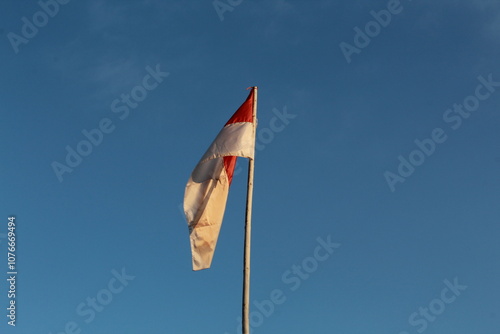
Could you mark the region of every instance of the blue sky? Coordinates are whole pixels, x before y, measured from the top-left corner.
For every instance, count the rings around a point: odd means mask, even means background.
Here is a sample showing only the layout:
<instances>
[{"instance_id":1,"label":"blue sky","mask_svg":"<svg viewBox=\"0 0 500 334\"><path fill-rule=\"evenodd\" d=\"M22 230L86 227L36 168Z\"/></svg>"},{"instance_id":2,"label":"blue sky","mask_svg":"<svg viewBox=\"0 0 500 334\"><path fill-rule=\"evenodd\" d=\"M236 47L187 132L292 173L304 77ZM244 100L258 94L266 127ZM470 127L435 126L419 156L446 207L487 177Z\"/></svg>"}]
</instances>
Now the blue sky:
<instances>
[{"instance_id":1,"label":"blue sky","mask_svg":"<svg viewBox=\"0 0 500 334\"><path fill-rule=\"evenodd\" d=\"M266 1L230 0L213 1L62 1L3 1L0 7L1 100L0 235L1 268L7 278L7 218L15 214L17 226L16 329L7 324L8 286L0 283L1 333L218 333L236 334L240 316L246 161L240 158L211 270L192 273L187 225L179 208L189 174L223 125L248 95L247 86L259 86L258 148L256 156L252 245L252 333L342 333L346 334L493 333L500 327L499 269L500 121L500 4L494 0L308 1L276 0Z\"/></svg>"}]
</instances>

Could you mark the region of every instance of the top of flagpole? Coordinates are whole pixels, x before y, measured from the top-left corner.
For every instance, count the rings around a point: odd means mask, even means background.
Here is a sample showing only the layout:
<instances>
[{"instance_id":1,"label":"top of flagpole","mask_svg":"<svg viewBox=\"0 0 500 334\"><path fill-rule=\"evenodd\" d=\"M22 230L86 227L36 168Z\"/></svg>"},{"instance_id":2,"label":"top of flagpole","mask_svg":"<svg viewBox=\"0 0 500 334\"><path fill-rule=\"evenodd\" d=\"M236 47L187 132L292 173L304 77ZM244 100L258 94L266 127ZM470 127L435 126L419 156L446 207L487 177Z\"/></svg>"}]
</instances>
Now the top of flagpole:
<instances>
[{"instance_id":1,"label":"top of flagpole","mask_svg":"<svg viewBox=\"0 0 500 334\"><path fill-rule=\"evenodd\" d=\"M256 133L257 122L257 99L258 87L256 86L251 87L253 90L254 95L253 98L253 118L254 130ZM254 133L255 136L257 134L255 133Z\"/></svg>"}]
</instances>

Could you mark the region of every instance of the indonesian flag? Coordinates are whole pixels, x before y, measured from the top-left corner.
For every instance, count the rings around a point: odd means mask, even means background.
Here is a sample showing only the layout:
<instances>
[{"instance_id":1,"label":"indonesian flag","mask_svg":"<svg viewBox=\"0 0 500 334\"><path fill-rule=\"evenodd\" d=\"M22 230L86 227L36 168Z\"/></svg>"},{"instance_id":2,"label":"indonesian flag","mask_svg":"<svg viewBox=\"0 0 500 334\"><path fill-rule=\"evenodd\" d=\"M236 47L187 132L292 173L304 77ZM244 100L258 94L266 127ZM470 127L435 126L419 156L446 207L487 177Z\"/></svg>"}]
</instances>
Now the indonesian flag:
<instances>
[{"instance_id":1,"label":"indonesian flag","mask_svg":"<svg viewBox=\"0 0 500 334\"><path fill-rule=\"evenodd\" d=\"M184 203L184 210L189 227L193 270L199 270L209 268L211 264L224 214L227 198L235 167L237 157L254 158L255 144L255 126L253 119L254 87L246 100L228 121L201 159L193 171L185 188Z\"/></svg>"}]
</instances>

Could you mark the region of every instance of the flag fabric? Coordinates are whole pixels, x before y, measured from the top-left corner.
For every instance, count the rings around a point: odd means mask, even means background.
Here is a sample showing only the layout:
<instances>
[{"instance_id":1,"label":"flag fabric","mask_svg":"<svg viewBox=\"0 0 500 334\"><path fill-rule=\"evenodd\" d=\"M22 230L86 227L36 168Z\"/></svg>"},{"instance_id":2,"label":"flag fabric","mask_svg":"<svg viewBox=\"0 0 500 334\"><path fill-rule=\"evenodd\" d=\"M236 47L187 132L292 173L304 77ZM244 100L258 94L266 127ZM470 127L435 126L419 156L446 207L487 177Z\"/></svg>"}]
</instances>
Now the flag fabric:
<instances>
[{"instance_id":1,"label":"flag fabric","mask_svg":"<svg viewBox=\"0 0 500 334\"><path fill-rule=\"evenodd\" d=\"M227 122L196 166L191 175L185 189L184 202L184 210L189 228L193 270L199 270L209 268L211 264L224 214L227 198L235 167L237 157L254 158L255 146L255 125L253 121L253 112L254 90L253 88L246 100Z\"/></svg>"}]
</instances>

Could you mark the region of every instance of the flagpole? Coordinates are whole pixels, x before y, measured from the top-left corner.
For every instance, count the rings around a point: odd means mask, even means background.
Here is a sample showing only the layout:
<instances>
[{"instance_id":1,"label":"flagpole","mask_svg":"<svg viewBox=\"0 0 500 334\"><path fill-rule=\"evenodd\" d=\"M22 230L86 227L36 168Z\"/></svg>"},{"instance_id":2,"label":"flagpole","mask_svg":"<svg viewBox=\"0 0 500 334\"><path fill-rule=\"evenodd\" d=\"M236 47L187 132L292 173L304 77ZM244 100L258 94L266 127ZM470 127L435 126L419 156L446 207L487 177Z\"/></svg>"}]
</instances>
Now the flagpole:
<instances>
[{"instance_id":1,"label":"flagpole","mask_svg":"<svg viewBox=\"0 0 500 334\"><path fill-rule=\"evenodd\" d=\"M250 253L251 231L252 200L253 196L254 163L255 155L254 158L249 159L248 175L247 196L245 222L245 231L244 252L243 275L243 294L242 317L242 334L250 334L249 318L250 298ZM254 131L256 131L257 123L256 124L257 104L257 87L253 86L253 117Z\"/></svg>"}]
</instances>

